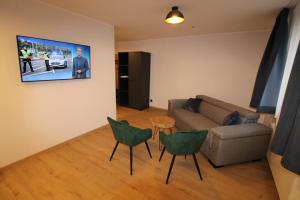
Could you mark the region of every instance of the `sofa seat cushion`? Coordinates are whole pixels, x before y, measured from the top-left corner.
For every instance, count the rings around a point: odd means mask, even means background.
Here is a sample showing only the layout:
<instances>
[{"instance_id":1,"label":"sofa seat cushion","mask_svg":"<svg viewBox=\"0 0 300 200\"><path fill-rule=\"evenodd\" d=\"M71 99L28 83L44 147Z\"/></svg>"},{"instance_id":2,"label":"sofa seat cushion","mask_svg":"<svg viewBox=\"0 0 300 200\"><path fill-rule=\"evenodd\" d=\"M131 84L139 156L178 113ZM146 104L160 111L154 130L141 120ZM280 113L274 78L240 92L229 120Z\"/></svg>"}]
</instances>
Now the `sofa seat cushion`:
<instances>
[{"instance_id":1,"label":"sofa seat cushion","mask_svg":"<svg viewBox=\"0 0 300 200\"><path fill-rule=\"evenodd\" d=\"M199 113L194 113L184 109L178 108L180 109L174 109L173 114L175 118L189 125L192 129L199 130L207 130L214 127L220 126L220 125L209 119Z\"/></svg>"},{"instance_id":2,"label":"sofa seat cushion","mask_svg":"<svg viewBox=\"0 0 300 200\"><path fill-rule=\"evenodd\" d=\"M272 129L261 124L255 124L251 123L253 124L244 124L228 126L224 126L212 128L210 131L212 134L218 137L223 140L232 139L244 138L249 137L261 136L265 135L269 135L272 133Z\"/></svg>"}]
</instances>

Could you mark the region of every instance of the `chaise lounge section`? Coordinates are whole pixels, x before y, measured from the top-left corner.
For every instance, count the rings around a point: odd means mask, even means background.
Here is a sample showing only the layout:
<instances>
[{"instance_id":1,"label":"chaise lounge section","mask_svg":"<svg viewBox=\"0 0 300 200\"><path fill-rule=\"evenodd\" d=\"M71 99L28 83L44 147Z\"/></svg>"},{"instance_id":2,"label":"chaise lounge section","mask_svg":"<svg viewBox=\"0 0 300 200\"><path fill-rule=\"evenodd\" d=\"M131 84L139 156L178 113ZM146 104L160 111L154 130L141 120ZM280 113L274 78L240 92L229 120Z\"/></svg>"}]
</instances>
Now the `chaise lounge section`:
<instances>
[{"instance_id":1,"label":"chaise lounge section","mask_svg":"<svg viewBox=\"0 0 300 200\"><path fill-rule=\"evenodd\" d=\"M210 97L203 95L197 95L196 98L202 99L197 112L192 112L185 109L183 107L187 99L175 99L169 100L168 109L168 114L176 120L176 126L180 131L201 130L207 129L209 132L208 136L201 148L201 150L213 165L216 167L256 160L259 160L265 157L271 136L272 129L264 125L257 122L259 118L259 114L241 107ZM236 111L238 111L240 115L240 123L236 125L232 125L224 126L223 124L225 117Z\"/></svg>"}]
</instances>

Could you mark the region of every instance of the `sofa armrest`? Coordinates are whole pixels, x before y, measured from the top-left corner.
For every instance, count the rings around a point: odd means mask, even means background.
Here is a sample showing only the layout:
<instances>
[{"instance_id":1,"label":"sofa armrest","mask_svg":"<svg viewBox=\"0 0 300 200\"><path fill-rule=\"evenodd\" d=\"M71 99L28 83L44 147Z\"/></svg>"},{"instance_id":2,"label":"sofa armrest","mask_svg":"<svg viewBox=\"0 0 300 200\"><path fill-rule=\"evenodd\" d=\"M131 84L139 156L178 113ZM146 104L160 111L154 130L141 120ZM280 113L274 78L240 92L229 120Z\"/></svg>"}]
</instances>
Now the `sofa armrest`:
<instances>
[{"instance_id":1,"label":"sofa armrest","mask_svg":"<svg viewBox=\"0 0 300 200\"><path fill-rule=\"evenodd\" d=\"M266 135L271 135L272 131L272 129L262 124L257 123L254 123L250 124L243 124L227 126L222 126L210 129L210 133L213 135L223 140L250 137Z\"/></svg>"},{"instance_id":2,"label":"sofa armrest","mask_svg":"<svg viewBox=\"0 0 300 200\"><path fill-rule=\"evenodd\" d=\"M169 100L168 101L168 113L171 114L173 110L178 108L182 108L187 100L188 99L171 99Z\"/></svg>"}]
</instances>

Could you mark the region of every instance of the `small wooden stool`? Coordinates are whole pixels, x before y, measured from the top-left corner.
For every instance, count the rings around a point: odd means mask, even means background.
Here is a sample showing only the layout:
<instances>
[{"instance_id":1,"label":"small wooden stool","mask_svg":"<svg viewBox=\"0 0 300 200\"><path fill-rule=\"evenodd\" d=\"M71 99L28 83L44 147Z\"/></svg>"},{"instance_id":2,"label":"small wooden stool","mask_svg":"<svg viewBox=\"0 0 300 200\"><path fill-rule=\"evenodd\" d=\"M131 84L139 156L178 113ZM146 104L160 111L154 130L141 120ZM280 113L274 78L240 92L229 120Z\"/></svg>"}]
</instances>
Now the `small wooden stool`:
<instances>
[{"instance_id":1,"label":"small wooden stool","mask_svg":"<svg viewBox=\"0 0 300 200\"><path fill-rule=\"evenodd\" d=\"M153 133L153 139L155 139L155 137L162 129L162 131L169 130L170 135L171 134L173 133L173 129L175 126L175 120L172 118L168 116L157 116L159 117L154 117L150 119L154 130ZM159 140L159 150L161 150L160 139Z\"/></svg>"}]
</instances>

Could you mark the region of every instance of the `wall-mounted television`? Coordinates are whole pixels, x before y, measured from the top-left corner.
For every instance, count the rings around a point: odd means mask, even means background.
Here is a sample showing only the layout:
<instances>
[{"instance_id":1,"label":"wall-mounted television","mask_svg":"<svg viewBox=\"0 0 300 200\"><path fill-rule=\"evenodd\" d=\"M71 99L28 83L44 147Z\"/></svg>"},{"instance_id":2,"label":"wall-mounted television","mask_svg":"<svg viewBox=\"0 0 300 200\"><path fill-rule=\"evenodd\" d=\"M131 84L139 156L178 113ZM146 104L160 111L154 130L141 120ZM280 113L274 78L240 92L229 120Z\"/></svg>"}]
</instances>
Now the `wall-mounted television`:
<instances>
[{"instance_id":1,"label":"wall-mounted television","mask_svg":"<svg viewBox=\"0 0 300 200\"><path fill-rule=\"evenodd\" d=\"M79 44L70 43L38 38L17 35L17 42L19 57L19 66L21 74L21 78L22 82L46 81L55 80L84 79L87 79L91 77L90 60L90 46Z\"/></svg>"}]
</instances>

